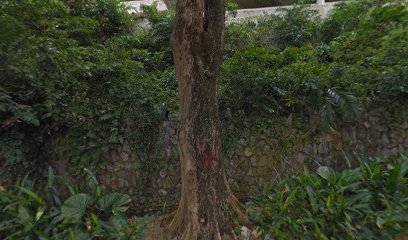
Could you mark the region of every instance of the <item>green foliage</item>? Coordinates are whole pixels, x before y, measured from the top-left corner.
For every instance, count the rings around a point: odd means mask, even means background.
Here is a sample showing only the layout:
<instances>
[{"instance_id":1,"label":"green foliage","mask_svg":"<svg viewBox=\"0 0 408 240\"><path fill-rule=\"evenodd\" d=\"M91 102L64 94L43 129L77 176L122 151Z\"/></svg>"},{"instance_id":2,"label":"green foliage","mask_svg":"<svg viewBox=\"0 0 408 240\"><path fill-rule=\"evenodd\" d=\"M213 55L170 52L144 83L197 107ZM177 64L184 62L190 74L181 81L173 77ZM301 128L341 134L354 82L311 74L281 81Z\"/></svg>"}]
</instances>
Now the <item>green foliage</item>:
<instances>
[{"instance_id":1,"label":"green foliage","mask_svg":"<svg viewBox=\"0 0 408 240\"><path fill-rule=\"evenodd\" d=\"M173 29L174 17L175 17L174 12L170 11L171 12L159 12L157 8L157 3L150 6L144 5L142 7L143 11L148 17L149 22L151 25L148 31L148 35L146 35L146 39L145 46L151 49L156 49L169 50L170 44L170 37Z\"/></svg>"},{"instance_id":2,"label":"green foliage","mask_svg":"<svg viewBox=\"0 0 408 240\"><path fill-rule=\"evenodd\" d=\"M223 108L230 107L236 115L243 112L247 116L267 119L273 114L287 117L290 114L300 114L304 120L318 114L321 127L327 130L334 127L337 120L351 121L359 116L361 102L372 104L406 104L407 96L407 38L407 12L406 3L397 0L383 1L375 1L347 1L338 5L328 19L320 19L315 12L307 9L302 5L283 10L277 14L260 18L257 23L253 22L234 23L226 27L226 61L224 62L221 89L221 100Z\"/></svg>"},{"instance_id":3,"label":"green foliage","mask_svg":"<svg viewBox=\"0 0 408 240\"><path fill-rule=\"evenodd\" d=\"M390 1L389 3L370 8L360 22L359 28L353 31L344 34L331 43L333 50L332 54L333 58L343 73L340 80L345 84L349 84L351 89L357 94L372 98L384 100L388 102L405 101L407 94L407 81L406 73L407 69L406 61L407 57L408 12L406 7L406 3L398 1Z\"/></svg>"},{"instance_id":4,"label":"green foliage","mask_svg":"<svg viewBox=\"0 0 408 240\"><path fill-rule=\"evenodd\" d=\"M265 44L270 46L282 48L293 47L300 47L305 44L315 44L318 40L319 28L321 20L317 11L307 9L304 5L295 5L294 7L289 9L285 8L280 9L277 13L260 19L258 28L260 28L263 32L262 36Z\"/></svg>"},{"instance_id":5,"label":"green foliage","mask_svg":"<svg viewBox=\"0 0 408 240\"><path fill-rule=\"evenodd\" d=\"M231 0L224 0L225 10L226 10L226 14L228 14L234 17L236 17L238 8L238 5L235 1Z\"/></svg>"},{"instance_id":6,"label":"green foliage","mask_svg":"<svg viewBox=\"0 0 408 240\"><path fill-rule=\"evenodd\" d=\"M117 0L71 0L17 1L5 0L0 2L0 147L1 179L11 185L17 178L31 171L33 178L44 180L45 170L54 160L68 161L72 175L80 175L83 167L93 168L104 167L103 152L128 141L144 175L156 169L161 151L158 147L160 116L163 102L172 112L177 112L177 84L169 40L173 28L174 12L159 12L155 6L143 7L151 26L145 29L136 26L137 18L127 13L126 7ZM225 59L220 89L221 109L231 108L235 118L252 117L256 125L267 128L271 119L290 116L305 122L317 115L320 126L326 130L335 127L337 120L349 121L358 117L361 103L403 106L407 103L408 85L407 10L405 1L393 0L358 1L351 0L339 5L329 18L321 19L317 14L301 5L258 20L231 24L226 27ZM115 215L112 211L102 210L109 206L120 212L122 199L117 199L118 195L96 196L73 191L73 196L64 208L64 216L69 214L70 206L80 206L73 215L99 226L93 216L95 210ZM37 212L16 208L14 212L31 221ZM28 209L37 209L43 206L37 201L32 201L38 205L22 204ZM235 9L231 1L226 1L228 11ZM296 197L300 189L291 198ZM18 192L12 194L28 194Z\"/></svg>"},{"instance_id":7,"label":"green foliage","mask_svg":"<svg viewBox=\"0 0 408 240\"><path fill-rule=\"evenodd\" d=\"M230 107L235 111L244 111L247 116L255 115L269 118L271 114L286 115L293 113L311 114L320 112L322 126L327 129L333 126L337 114L347 120L351 120L359 115L359 106L355 98L344 89L338 88L333 80L334 72L331 65L321 62L319 51L308 44L300 48L293 47L282 50L271 48L267 49L251 47L243 52L238 52L223 64L223 76L221 88L221 96L222 104L226 107Z\"/></svg>"},{"instance_id":8,"label":"green foliage","mask_svg":"<svg viewBox=\"0 0 408 240\"><path fill-rule=\"evenodd\" d=\"M98 183L91 179L97 179L89 171L86 174L88 181L86 187L89 192L84 194L85 188L68 185L72 195L62 202L60 194L55 181L59 179L50 172L49 179L49 184L43 190L33 182L25 179L14 187L8 190L3 189L0 193L0 237L3 239L91 239L95 238L112 239L122 239L139 238L143 236L141 232L143 226L129 220L126 216L127 205L130 201L129 195L107 192L98 185ZM78 192L72 190L76 188Z\"/></svg>"},{"instance_id":9,"label":"green foliage","mask_svg":"<svg viewBox=\"0 0 408 240\"><path fill-rule=\"evenodd\" d=\"M174 70L171 64L171 54L165 39L159 39L167 34L160 31L154 32L158 27L148 31L136 30L136 23L134 17L127 13L127 8L117 0L104 0L90 1L86 0L64 1L44 0L46 1L1 1L0 9L0 154L5 160L2 177L10 180L30 170L44 177L44 170L54 158L69 160L78 169L85 167L97 167L96 161L100 160L104 149L120 144L125 139L129 141L142 162L154 164L153 157L146 153L151 152L153 143L157 143L158 137L157 131L163 102L175 102ZM156 41L149 41L154 36L158 36Z\"/></svg>"},{"instance_id":10,"label":"green foliage","mask_svg":"<svg viewBox=\"0 0 408 240\"><path fill-rule=\"evenodd\" d=\"M347 32L353 31L359 28L361 20L363 19L365 14L371 7L380 5L386 2L383 0L362 0L358 1L352 0L354 1L343 1L337 4L330 14L330 17L326 20L322 22L321 28L321 32L320 36L324 42L329 42Z\"/></svg>"},{"instance_id":11,"label":"green foliage","mask_svg":"<svg viewBox=\"0 0 408 240\"><path fill-rule=\"evenodd\" d=\"M334 108L340 113L344 120L348 121L356 119L359 115L361 111L359 104L356 98L351 94L337 91L333 89L328 89L324 105L320 109L320 121L321 127L325 130L327 130L334 126L335 126L335 113Z\"/></svg>"},{"instance_id":12,"label":"green foliage","mask_svg":"<svg viewBox=\"0 0 408 240\"><path fill-rule=\"evenodd\" d=\"M361 167L354 169L347 169L339 172L327 167L319 167L315 174L310 174L307 169L300 175L278 183L266 186L264 194L252 202L250 214L255 223L260 226L265 239L393 239L396 235L406 231L408 224L408 155L402 155L402 159L398 162L385 159L365 159L361 161Z\"/></svg>"},{"instance_id":13,"label":"green foliage","mask_svg":"<svg viewBox=\"0 0 408 240\"><path fill-rule=\"evenodd\" d=\"M247 48L256 44L259 33L254 28L252 22L248 21L243 23L232 23L226 26L225 31L225 38L224 55L228 58L232 56L237 52L243 51L247 49Z\"/></svg>"}]
</instances>

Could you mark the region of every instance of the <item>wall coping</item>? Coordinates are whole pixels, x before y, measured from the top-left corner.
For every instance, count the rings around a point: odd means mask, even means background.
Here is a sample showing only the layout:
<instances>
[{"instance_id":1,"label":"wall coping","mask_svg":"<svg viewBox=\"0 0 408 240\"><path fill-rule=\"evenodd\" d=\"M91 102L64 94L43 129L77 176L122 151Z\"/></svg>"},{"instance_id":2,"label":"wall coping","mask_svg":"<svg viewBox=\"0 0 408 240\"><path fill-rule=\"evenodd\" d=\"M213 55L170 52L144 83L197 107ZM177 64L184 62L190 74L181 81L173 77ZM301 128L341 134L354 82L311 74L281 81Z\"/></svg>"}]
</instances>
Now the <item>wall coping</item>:
<instances>
[{"instance_id":1,"label":"wall coping","mask_svg":"<svg viewBox=\"0 0 408 240\"><path fill-rule=\"evenodd\" d=\"M237 11L237 15L235 17L231 16L227 16L226 18L226 22L238 22L247 18L260 17L258 16L270 15L275 13L281 9L288 9L293 7L293 5L289 5L287 6L271 7L259 8L245 9L241 9ZM325 18L329 15L330 10L334 8L335 5L339 3L340 2L328 2L330 3L318 4L309 4L308 7L309 8L313 10L317 10L320 15Z\"/></svg>"},{"instance_id":2,"label":"wall coping","mask_svg":"<svg viewBox=\"0 0 408 240\"><path fill-rule=\"evenodd\" d=\"M276 13L279 9L290 8L294 5L287 5L289 6L267 7L263 8L241 9L237 10L237 16L226 16L226 23L234 22L238 22L244 19L262 16L266 14L272 14ZM141 5L151 5L156 2L159 11L167 11L168 9L167 5L166 5L165 1L161 0L157 1L158 0L139 0L133 1L122 2L126 5L130 7L129 12L135 14L142 15ZM330 11L335 5L340 2L325 2L320 0L315 4L309 4L308 6L310 9L317 10L322 17L327 17Z\"/></svg>"}]
</instances>

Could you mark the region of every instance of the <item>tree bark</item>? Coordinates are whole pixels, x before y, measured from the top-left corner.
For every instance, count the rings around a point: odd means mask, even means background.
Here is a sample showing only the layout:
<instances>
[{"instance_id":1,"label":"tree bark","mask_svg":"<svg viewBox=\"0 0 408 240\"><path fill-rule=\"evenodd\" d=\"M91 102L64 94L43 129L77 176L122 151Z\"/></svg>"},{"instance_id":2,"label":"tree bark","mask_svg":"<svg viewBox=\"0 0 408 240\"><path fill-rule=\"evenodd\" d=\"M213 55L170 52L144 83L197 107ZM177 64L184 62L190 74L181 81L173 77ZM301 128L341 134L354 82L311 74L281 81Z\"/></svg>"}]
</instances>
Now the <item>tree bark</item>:
<instances>
[{"instance_id":1,"label":"tree bark","mask_svg":"<svg viewBox=\"0 0 408 240\"><path fill-rule=\"evenodd\" d=\"M175 26L171 39L178 83L180 102L180 125L178 135L178 145L181 163L181 170L182 188L179 206L167 230L166 239L200 239L217 240L229 236L234 238L233 219L245 220L244 209L231 192L226 181L220 147L220 124L218 104L218 90L223 52L223 40L225 19L224 0L177 0Z\"/></svg>"}]
</instances>

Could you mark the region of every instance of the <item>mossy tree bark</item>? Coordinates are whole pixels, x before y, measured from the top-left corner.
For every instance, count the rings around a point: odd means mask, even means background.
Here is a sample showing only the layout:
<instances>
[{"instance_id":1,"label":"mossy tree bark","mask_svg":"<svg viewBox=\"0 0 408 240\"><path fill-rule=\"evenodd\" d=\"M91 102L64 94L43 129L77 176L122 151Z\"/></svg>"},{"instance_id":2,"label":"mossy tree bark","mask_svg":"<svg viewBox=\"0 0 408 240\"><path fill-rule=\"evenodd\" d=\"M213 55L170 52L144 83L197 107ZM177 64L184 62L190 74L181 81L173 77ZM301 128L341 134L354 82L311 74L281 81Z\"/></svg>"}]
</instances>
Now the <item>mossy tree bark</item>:
<instances>
[{"instance_id":1,"label":"mossy tree bark","mask_svg":"<svg viewBox=\"0 0 408 240\"><path fill-rule=\"evenodd\" d=\"M218 102L218 91L223 52L223 40L225 20L224 0L177 0L175 26L171 39L178 83L180 102L180 124L178 136L178 145L181 162L181 170L182 188L179 206L166 232L166 239L206 239L210 240L225 239L224 237L234 237L233 220L236 219L242 222L246 220L243 207L230 191L225 176L220 147L220 130Z\"/></svg>"}]
</instances>

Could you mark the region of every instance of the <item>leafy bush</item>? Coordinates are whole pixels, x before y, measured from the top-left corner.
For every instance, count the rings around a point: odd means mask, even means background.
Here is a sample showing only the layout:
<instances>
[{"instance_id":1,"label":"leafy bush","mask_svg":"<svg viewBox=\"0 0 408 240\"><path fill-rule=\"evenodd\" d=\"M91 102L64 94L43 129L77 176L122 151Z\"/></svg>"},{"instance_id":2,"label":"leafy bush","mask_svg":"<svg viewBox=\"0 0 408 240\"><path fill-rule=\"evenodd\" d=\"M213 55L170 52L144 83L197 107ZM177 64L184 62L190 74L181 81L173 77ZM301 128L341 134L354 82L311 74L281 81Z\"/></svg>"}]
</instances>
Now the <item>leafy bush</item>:
<instances>
[{"instance_id":1,"label":"leafy bush","mask_svg":"<svg viewBox=\"0 0 408 240\"><path fill-rule=\"evenodd\" d=\"M146 48L151 49L159 49L163 50L170 51L170 37L173 30L174 18L175 16L173 11L165 12L159 12L157 8L157 3L150 6L146 5L142 6L143 11L148 17L149 22L151 25L145 38L146 42L144 42ZM170 55L170 61L172 58L171 53Z\"/></svg>"},{"instance_id":2,"label":"leafy bush","mask_svg":"<svg viewBox=\"0 0 408 240\"><path fill-rule=\"evenodd\" d=\"M55 159L66 159L73 165L75 170L85 167L96 167L104 149L120 144L123 138L128 140L142 162L155 164L154 155L150 155L152 142L156 143L162 102L175 102L174 73L169 55L168 45L149 49L145 44L153 34L135 29L135 19L127 11L123 4L116 0L104 0L90 1L86 0L64 1L46 0L44 1L0 1L0 153L2 161L2 179L7 178L11 184L16 177L23 175L29 171L36 172L39 178L47 174L43 171ZM147 164L146 169L153 168Z\"/></svg>"},{"instance_id":3,"label":"leafy bush","mask_svg":"<svg viewBox=\"0 0 408 240\"><path fill-rule=\"evenodd\" d=\"M223 108L229 107L238 115L242 113L257 118L267 118L272 114L284 116L291 114L301 114L304 120L308 116L319 115L319 123L325 130L334 127L337 119L350 120L358 117L361 103L376 104L406 104L407 96L407 45L407 16L406 3L396 0L385 1L347 1L338 5L328 19L321 19L313 12L300 5L293 8L284 10L276 15L266 16L258 20L258 24L248 22L232 24L226 28L226 61L224 62L221 89L221 100Z\"/></svg>"},{"instance_id":4,"label":"leafy bush","mask_svg":"<svg viewBox=\"0 0 408 240\"><path fill-rule=\"evenodd\" d=\"M95 238L112 239L123 239L138 238L142 237L142 224L128 219L126 215L127 205L131 199L125 194L107 192L99 186L94 175L88 171L86 175L88 180L87 188L89 193L84 193L85 188L67 185L72 195L62 202L60 194L54 182L58 178L50 173L48 186L40 192L41 187L37 186L34 182L25 179L19 184L8 190L2 189L0 192L0 237L3 239L91 239Z\"/></svg>"},{"instance_id":5,"label":"leafy bush","mask_svg":"<svg viewBox=\"0 0 408 240\"><path fill-rule=\"evenodd\" d=\"M347 92L346 88L342 88L333 81L335 71L331 65L321 62L319 50L309 45L299 48L293 47L283 50L271 48L267 49L251 47L243 52L238 52L224 63L221 90L222 106L231 108L235 111L242 111L248 116L255 115L263 117L274 115L286 116L291 113L310 114L320 113L321 125L327 129L334 126L334 120L341 116L346 120L351 120L357 117L360 110L357 101L353 95Z\"/></svg>"},{"instance_id":6,"label":"leafy bush","mask_svg":"<svg viewBox=\"0 0 408 240\"><path fill-rule=\"evenodd\" d=\"M408 12L406 7L406 3L398 1L391 1L386 4L375 6L369 9L360 22L359 27L353 31L345 33L331 43L333 48L332 54L333 60L339 67L343 73L340 77L340 81L350 86L350 89L358 95L367 97L373 100L378 100L388 102L404 102L407 98L408 80L406 74L408 70L406 62L408 51L407 45L408 23Z\"/></svg>"},{"instance_id":7,"label":"leafy bush","mask_svg":"<svg viewBox=\"0 0 408 240\"><path fill-rule=\"evenodd\" d=\"M55 160L68 161L75 175L84 167L97 168L105 165L101 160L104 150L129 141L145 173L157 167L160 114L164 102L173 112L177 111L177 84L169 41L174 19L173 13L161 13L153 6L144 8L151 24L151 29L135 28L137 19L127 13L126 8L116 0L73 0L15 1L5 0L0 2L0 149L1 179L8 184L30 171L37 174L37 179L43 180L48 166ZM407 11L403 1L395 0L356 1L352 0L340 5L328 19L320 19L315 12L300 6L281 11L278 15L266 16L258 21L232 24L226 27L225 59L221 87L221 108L231 108L234 114L269 120L271 115L279 117L298 114L302 122L317 113L320 124L325 129L333 127L338 119L350 120L358 116L360 102L404 105L408 98Z\"/></svg>"},{"instance_id":8,"label":"leafy bush","mask_svg":"<svg viewBox=\"0 0 408 240\"><path fill-rule=\"evenodd\" d=\"M388 159L366 159L361 161L361 167L354 169L347 169L339 172L327 167L319 167L315 174L310 174L307 169L300 175L284 181L266 186L264 193L251 204L250 214L255 223L261 227L263 236L268 239L393 239L397 234L406 232L408 224L408 155L402 155L402 159L398 161L392 161Z\"/></svg>"},{"instance_id":9,"label":"leafy bush","mask_svg":"<svg viewBox=\"0 0 408 240\"><path fill-rule=\"evenodd\" d=\"M338 37L347 32L351 32L359 28L361 22L365 15L368 10L374 6L380 6L387 1L381 0L361 0L359 1L343 1L338 3L331 12L329 17L327 20L323 21L320 27L320 36L323 42L328 43Z\"/></svg>"},{"instance_id":10,"label":"leafy bush","mask_svg":"<svg viewBox=\"0 0 408 240\"><path fill-rule=\"evenodd\" d=\"M226 26L225 31L225 39L224 54L227 58L232 57L235 53L247 50L250 46L256 46L258 41L257 39L259 34L251 21L249 21L242 23L232 23Z\"/></svg>"},{"instance_id":11,"label":"leafy bush","mask_svg":"<svg viewBox=\"0 0 408 240\"><path fill-rule=\"evenodd\" d=\"M321 20L317 11L305 8L305 5L296 5L290 9L284 8L280 9L277 13L270 15L260 19L258 28L263 30L262 36L264 44L271 46L280 48L295 47L300 47L306 44L314 44L319 42L319 28Z\"/></svg>"}]
</instances>

